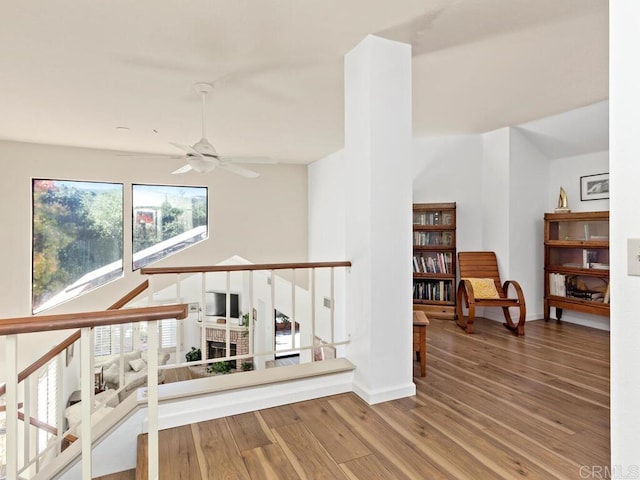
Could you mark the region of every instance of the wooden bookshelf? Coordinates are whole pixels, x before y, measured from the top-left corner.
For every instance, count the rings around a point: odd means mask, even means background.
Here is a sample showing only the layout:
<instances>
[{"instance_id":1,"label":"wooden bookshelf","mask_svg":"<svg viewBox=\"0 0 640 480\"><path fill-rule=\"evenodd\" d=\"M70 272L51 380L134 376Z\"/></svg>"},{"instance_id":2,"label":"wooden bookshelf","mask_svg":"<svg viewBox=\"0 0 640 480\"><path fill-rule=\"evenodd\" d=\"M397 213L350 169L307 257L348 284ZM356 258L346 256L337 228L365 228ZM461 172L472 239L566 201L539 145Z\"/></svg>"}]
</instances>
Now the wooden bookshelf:
<instances>
[{"instance_id":1,"label":"wooden bookshelf","mask_svg":"<svg viewBox=\"0 0 640 480\"><path fill-rule=\"evenodd\" d=\"M450 319L455 319L456 301L456 203L422 203L413 205L413 306L415 310L421 310L431 317Z\"/></svg>"},{"instance_id":2,"label":"wooden bookshelf","mask_svg":"<svg viewBox=\"0 0 640 480\"><path fill-rule=\"evenodd\" d=\"M545 214L544 238L545 250L544 310L545 320L549 320L551 306L556 308L556 319L561 320L563 308L598 315L609 316L609 211L599 212L551 213Z\"/></svg>"}]
</instances>

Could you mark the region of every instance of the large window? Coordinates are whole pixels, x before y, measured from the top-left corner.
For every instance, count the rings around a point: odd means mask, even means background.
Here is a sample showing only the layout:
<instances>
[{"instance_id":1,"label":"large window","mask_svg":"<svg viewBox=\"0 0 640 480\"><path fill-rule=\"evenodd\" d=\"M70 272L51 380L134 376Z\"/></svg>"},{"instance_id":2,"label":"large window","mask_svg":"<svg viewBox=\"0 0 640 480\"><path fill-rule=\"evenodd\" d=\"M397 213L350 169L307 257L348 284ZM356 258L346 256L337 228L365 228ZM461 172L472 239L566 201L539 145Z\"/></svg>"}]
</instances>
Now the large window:
<instances>
[{"instance_id":1,"label":"large window","mask_svg":"<svg viewBox=\"0 0 640 480\"><path fill-rule=\"evenodd\" d=\"M132 190L133 216L133 270L138 269L203 240L208 237L207 222L207 187L168 186L148 185L133 185Z\"/></svg>"},{"instance_id":2,"label":"large window","mask_svg":"<svg viewBox=\"0 0 640 480\"><path fill-rule=\"evenodd\" d=\"M122 331L124 348L122 352L130 352L134 350L148 350L148 326L146 321L133 324L113 325L94 327L94 354L96 357L120 353L120 349L121 343L120 339ZM178 322L174 319L166 319L158 322L158 345L161 350L172 350L176 348Z\"/></svg>"},{"instance_id":3,"label":"large window","mask_svg":"<svg viewBox=\"0 0 640 480\"><path fill-rule=\"evenodd\" d=\"M33 213L32 302L32 312L36 313L59 304L121 276L123 271L123 184L35 179L34 178L32 186Z\"/></svg>"}]
</instances>

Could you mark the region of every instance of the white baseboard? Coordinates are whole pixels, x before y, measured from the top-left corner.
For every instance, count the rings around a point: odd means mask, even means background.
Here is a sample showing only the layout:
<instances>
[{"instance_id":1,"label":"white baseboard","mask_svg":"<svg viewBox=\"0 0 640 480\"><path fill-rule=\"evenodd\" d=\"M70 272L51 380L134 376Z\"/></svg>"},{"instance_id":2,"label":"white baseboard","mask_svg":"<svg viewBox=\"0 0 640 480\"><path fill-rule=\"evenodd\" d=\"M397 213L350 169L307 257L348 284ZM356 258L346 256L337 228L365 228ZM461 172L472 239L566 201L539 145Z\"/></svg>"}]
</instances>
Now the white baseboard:
<instances>
[{"instance_id":1,"label":"white baseboard","mask_svg":"<svg viewBox=\"0 0 640 480\"><path fill-rule=\"evenodd\" d=\"M408 384L397 385L383 390L371 390L364 387L356 382L353 383L353 391L366 402L371 405L387 401L413 396L416 394L416 385L412 382Z\"/></svg>"}]
</instances>

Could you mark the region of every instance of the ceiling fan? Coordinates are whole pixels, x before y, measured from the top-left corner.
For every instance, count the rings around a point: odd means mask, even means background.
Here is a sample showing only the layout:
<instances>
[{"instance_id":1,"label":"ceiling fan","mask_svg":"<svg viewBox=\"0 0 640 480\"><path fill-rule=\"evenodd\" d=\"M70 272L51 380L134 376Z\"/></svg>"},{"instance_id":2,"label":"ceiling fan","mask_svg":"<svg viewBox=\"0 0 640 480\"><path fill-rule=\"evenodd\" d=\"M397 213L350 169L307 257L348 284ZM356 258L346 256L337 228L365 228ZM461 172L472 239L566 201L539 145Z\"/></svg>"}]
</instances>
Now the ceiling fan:
<instances>
[{"instance_id":1,"label":"ceiling fan","mask_svg":"<svg viewBox=\"0 0 640 480\"><path fill-rule=\"evenodd\" d=\"M191 146L172 142L170 144L180 149L186 153L185 158L187 163L171 173L176 174L180 174L195 171L201 173L207 173L216 168L222 168L239 175L249 178L259 177L259 173L237 165L238 163L261 164L272 164L277 163L271 159L260 157L224 157L219 155L214 147L206 138L205 112L206 106L206 97L213 88L211 84L207 83L196 83L194 86L195 91L201 96L202 104L202 137L198 142Z\"/></svg>"}]
</instances>

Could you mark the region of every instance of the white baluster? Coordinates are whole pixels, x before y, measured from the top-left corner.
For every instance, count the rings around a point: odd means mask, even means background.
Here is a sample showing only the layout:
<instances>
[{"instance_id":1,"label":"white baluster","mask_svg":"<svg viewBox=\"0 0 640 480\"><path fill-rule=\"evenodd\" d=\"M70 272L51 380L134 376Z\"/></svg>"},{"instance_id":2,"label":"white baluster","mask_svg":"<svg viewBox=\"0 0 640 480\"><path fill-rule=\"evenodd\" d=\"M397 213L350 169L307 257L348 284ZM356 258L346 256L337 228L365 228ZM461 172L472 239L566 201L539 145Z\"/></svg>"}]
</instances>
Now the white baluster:
<instances>
[{"instance_id":1,"label":"white baluster","mask_svg":"<svg viewBox=\"0 0 640 480\"><path fill-rule=\"evenodd\" d=\"M18 454L17 450L18 424L17 393L18 385L17 381L18 377L17 364L17 335L9 335L5 337L6 339L6 350L5 354L6 364L6 375L7 379L6 388L6 436L7 440L6 453L6 468L7 480L17 480L17 466Z\"/></svg>"},{"instance_id":2,"label":"white baluster","mask_svg":"<svg viewBox=\"0 0 640 480\"><path fill-rule=\"evenodd\" d=\"M201 303L202 307L201 330L201 359L204 360L208 359L207 342L206 319L207 315L206 302L206 279L206 273L202 272L202 290Z\"/></svg>"},{"instance_id":3,"label":"white baluster","mask_svg":"<svg viewBox=\"0 0 640 480\"><path fill-rule=\"evenodd\" d=\"M254 351L253 337L254 333L254 314L253 316L254 308L254 288L254 272L252 269L249 273L249 318L247 326L249 330L248 340L249 344L249 349L248 353L253 355ZM255 369L255 362L252 356L252 362Z\"/></svg>"},{"instance_id":4,"label":"white baluster","mask_svg":"<svg viewBox=\"0 0 640 480\"><path fill-rule=\"evenodd\" d=\"M159 458L158 435L158 321L149 321L147 326L148 332L148 348L147 352L148 364L147 393L148 433L148 479L157 479L159 475Z\"/></svg>"},{"instance_id":5,"label":"white baluster","mask_svg":"<svg viewBox=\"0 0 640 480\"><path fill-rule=\"evenodd\" d=\"M92 459L91 418L94 389L94 373L92 367L92 330L89 326L81 329L80 347L81 345L81 400L81 442L81 449L82 453L81 460L83 480L92 480Z\"/></svg>"},{"instance_id":6,"label":"white baluster","mask_svg":"<svg viewBox=\"0 0 640 480\"><path fill-rule=\"evenodd\" d=\"M56 447L56 455L60 455L61 451L64 429L64 411L63 388L63 375L66 358L66 353L64 349L57 357L56 386L56 403L57 407L56 416L56 426L57 430ZM25 414L25 418L28 418Z\"/></svg>"},{"instance_id":7,"label":"white baluster","mask_svg":"<svg viewBox=\"0 0 640 480\"><path fill-rule=\"evenodd\" d=\"M335 267L331 267L330 274L330 290L331 294L330 299L330 318L331 340L332 345L335 341L334 334L335 328L335 316L334 318L335 310Z\"/></svg>"},{"instance_id":8,"label":"white baluster","mask_svg":"<svg viewBox=\"0 0 640 480\"><path fill-rule=\"evenodd\" d=\"M30 419L32 415L31 386L31 382L37 379L37 375L31 375L23 381L23 403L24 405L23 410L25 419ZM31 454L33 449L31 445L32 441L30 422L26 420L23 423L23 443L24 447L23 456L23 465L27 465L29 463ZM37 391L37 382L36 385L35 391Z\"/></svg>"},{"instance_id":9,"label":"white baluster","mask_svg":"<svg viewBox=\"0 0 640 480\"><path fill-rule=\"evenodd\" d=\"M315 290L316 278L316 267L312 268L310 291L311 295L311 333L312 331L311 340L311 345L315 345L316 331L316 294ZM315 361L315 355L313 355L313 349L312 351L312 361Z\"/></svg>"},{"instance_id":10,"label":"white baluster","mask_svg":"<svg viewBox=\"0 0 640 480\"><path fill-rule=\"evenodd\" d=\"M296 349L295 334L295 324L297 316L296 311L296 297L295 293L296 283L296 269L292 269L291 292L291 302L292 306L291 315L292 316L290 325L291 337L292 338L291 349Z\"/></svg>"},{"instance_id":11,"label":"white baluster","mask_svg":"<svg viewBox=\"0 0 640 480\"><path fill-rule=\"evenodd\" d=\"M176 321L175 328L176 334L175 357L175 363L177 364L180 360L180 351L182 344L182 324L184 323ZM181 284L182 278L179 273L177 276L177 297L178 303L183 303L182 294L182 286ZM189 312L186 314L189 315Z\"/></svg>"}]
</instances>

